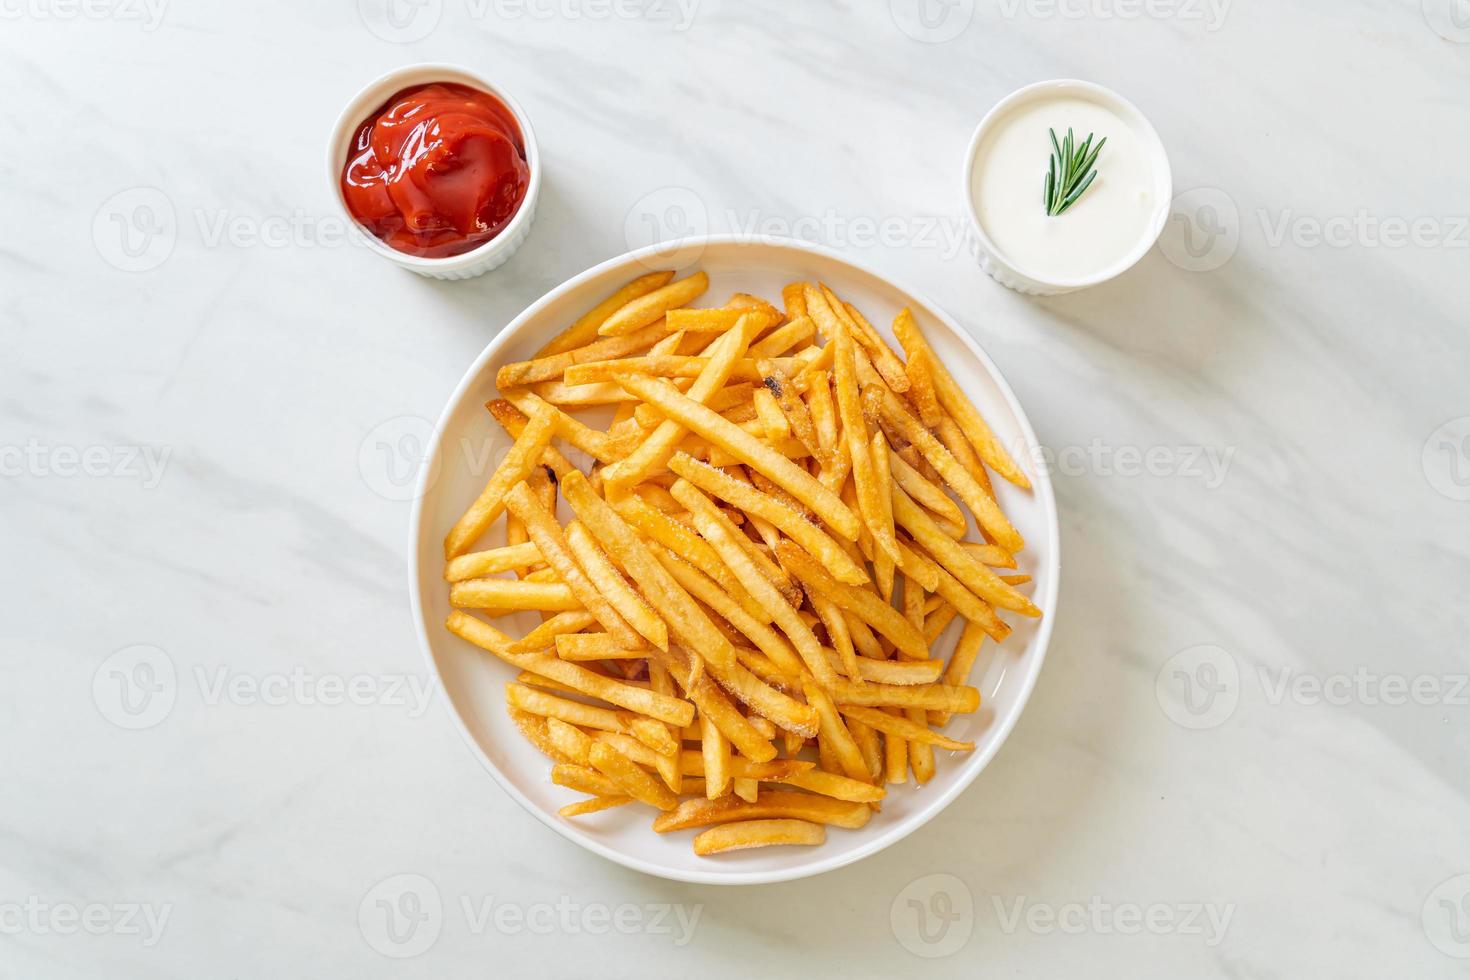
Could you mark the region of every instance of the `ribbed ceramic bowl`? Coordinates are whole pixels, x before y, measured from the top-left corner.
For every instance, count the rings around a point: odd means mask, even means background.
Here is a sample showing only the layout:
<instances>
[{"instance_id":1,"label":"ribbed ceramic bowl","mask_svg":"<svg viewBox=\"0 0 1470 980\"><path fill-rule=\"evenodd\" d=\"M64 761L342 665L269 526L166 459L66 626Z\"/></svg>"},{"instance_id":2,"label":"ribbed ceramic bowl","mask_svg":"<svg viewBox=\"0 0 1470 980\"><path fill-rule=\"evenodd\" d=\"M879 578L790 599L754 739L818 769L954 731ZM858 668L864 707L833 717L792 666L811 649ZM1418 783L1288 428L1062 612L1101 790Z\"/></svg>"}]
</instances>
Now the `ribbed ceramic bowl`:
<instances>
[{"instance_id":1,"label":"ribbed ceramic bowl","mask_svg":"<svg viewBox=\"0 0 1470 980\"><path fill-rule=\"evenodd\" d=\"M534 132L523 108L503 89L471 70L451 64L419 64L396 69L367 84L345 107L335 123L327 148L327 176L330 193L346 220L359 229L368 247L384 258L405 269L427 277L449 280L474 278L502 265L519 249L529 235L538 201L542 167ZM343 198L339 179L352 138L364 120L397 93L409 87L435 82L456 83L494 95L509 108L521 131L530 178L524 199L509 223L494 238L463 254L440 258L416 256L393 249L355 221Z\"/></svg>"}]
</instances>

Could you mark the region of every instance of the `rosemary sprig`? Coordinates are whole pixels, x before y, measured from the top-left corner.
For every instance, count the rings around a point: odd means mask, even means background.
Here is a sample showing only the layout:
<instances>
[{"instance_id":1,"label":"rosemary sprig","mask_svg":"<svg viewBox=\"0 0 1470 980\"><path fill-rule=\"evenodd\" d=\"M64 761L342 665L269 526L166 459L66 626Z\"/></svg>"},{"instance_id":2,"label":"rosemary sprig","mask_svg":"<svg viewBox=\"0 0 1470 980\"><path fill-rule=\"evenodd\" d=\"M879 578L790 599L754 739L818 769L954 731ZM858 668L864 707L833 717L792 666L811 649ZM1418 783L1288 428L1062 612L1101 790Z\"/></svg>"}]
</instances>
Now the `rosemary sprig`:
<instances>
[{"instance_id":1,"label":"rosemary sprig","mask_svg":"<svg viewBox=\"0 0 1470 980\"><path fill-rule=\"evenodd\" d=\"M1052 150L1044 185L1044 205L1049 216L1056 216L1065 212L1087 190L1098 174L1093 166L1106 141L1106 136L1093 147L1092 142L1095 134L1090 134L1080 147L1074 146L1073 129L1068 128L1065 139L1059 142L1054 129L1049 129Z\"/></svg>"}]
</instances>

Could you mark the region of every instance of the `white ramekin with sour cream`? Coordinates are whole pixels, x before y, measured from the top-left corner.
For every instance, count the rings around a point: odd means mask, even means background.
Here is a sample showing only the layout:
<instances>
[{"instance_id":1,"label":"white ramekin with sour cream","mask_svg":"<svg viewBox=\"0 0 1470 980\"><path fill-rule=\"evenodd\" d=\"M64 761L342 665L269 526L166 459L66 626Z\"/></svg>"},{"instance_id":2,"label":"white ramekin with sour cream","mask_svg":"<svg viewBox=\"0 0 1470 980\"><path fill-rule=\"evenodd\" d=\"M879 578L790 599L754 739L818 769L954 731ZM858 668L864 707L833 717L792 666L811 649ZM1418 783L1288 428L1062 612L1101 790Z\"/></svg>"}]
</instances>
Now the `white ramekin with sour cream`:
<instances>
[{"instance_id":1,"label":"white ramekin with sour cream","mask_svg":"<svg viewBox=\"0 0 1470 980\"><path fill-rule=\"evenodd\" d=\"M1108 88L1080 80L1050 80L1029 85L1004 98L983 118L969 143L963 174L963 190L971 223L969 243L973 255L989 275L1008 288L1036 295L1058 295L1106 282L1130 268L1155 245L1170 212L1173 182L1167 155L1156 131L1137 107ZM1062 139L1070 126L1079 145L1090 132L1108 140L1094 164L1098 175L1091 186L1062 214L1050 216L1044 203L1045 180L1052 152L1048 128Z\"/></svg>"}]
</instances>

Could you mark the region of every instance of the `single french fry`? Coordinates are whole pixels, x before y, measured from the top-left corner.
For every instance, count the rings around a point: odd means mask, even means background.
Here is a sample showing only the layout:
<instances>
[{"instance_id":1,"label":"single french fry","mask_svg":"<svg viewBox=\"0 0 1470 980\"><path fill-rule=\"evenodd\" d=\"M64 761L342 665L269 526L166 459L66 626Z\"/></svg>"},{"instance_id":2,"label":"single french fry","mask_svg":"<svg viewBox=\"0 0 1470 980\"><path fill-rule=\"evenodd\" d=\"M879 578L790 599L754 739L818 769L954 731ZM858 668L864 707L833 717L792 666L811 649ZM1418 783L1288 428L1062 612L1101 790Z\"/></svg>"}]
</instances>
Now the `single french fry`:
<instances>
[{"instance_id":1,"label":"single french fry","mask_svg":"<svg viewBox=\"0 0 1470 980\"><path fill-rule=\"evenodd\" d=\"M998 546L975 542L965 541L960 543L962 548L976 560L986 565L1011 569L1017 568L1015 556ZM1009 582L1010 577L1002 576L1002 580L1010 584L1020 584Z\"/></svg>"},{"instance_id":2,"label":"single french fry","mask_svg":"<svg viewBox=\"0 0 1470 980\"><path fill-rule=\"evenodd\" d=\"M815 333L815 323L808 317L803 315L793 319L784 325L772 331L751 347L751 356L758 358L774 357L785 353L798 344L811 339Z\"/></svg>"},{"instance_id":3,"label":"single french fry","mask_svg":"<svg viewBox=\"0 0 1470 980\"><path fill-rule=\"evenodd\" d=\"M636 740L656 754L670 756L675 755L679 749L679 740L671 734L667 725L649 717L635 716L628 721L628 729Z\"/></svg>"},{"instance_id":4,"label":"single french fry","mask_svg":"<svg viewBox=\"0 0 1470 980\"><path fill-rule=\"evenodd\" d=\"M729 329L743 315L751 315L757 325L757 335L773 325L781 319L780 312L766 304L758 307L732 305L720 308L688 308L672 309L666 314L671 326L681 330L722 332Z\"/></svg>"},{"instance_id":5,"label":"single french fry","mask_svg":"<svg viewBox=\"0 0 1470 980\"><path fill-rule=\"evenodd\" d=\"M776 442L791 438L790 423L769 388L762 386L755 389L753 393L753 404L755 408L757 419L765 433L766 440Z\"/></svg>"},{"instance_id":6,"label":"single french fry","mask_svg":"<svg viewBox=\"0 0 1470 980\"><path fill-rule=\"evenodd\" d=\"M665 381L631 376L619 376L619 384L645 401L657 405L664 414L763 474L813 510L840 535L851 540L857 537L859 521L835 494L793 463L706 407L679 392Z\"/></svg>"},{"instance_id":7,"label":"single french fry","mask_svg":"<svg viewBox=\"0 0 1470 980\"><path fill-rule=\"evenodd\" d=\"M589 766L584 766L566 763L560 763L552 766L551 779L554 784L578 791L599 796L613 796L622 795L626 792L620 784Z\"/></svg>"},{"instance_id":8,"label":"single french fry","mask_svg":"<svg viewBox=\"0 0 1470 980\"><path fill-rule=\"evenodd\" d=\"M512 683L506 686L508 704L523 711L547 718L554 718L582 728L593 728L610 731L624 731L626 727L622 716L617 712L609 709L568 700L520 684Z\"/></svg>"},{"instance_id":9,"label":"single french fry","mask_svg":"<svg viewBox=\"0 0 1470 980\"><path fill-rule=\"evenodd\" d=\"M829 597L813 587L806 596L821 620L837 655L834 668L839 670L860 685L865 679L853 641L852 634L843 611Z\"/></svg>"},{"instance_id":10,"label":"single french fry","mask_svg":"<svg viewBox=\"0 0 1470 980\"><path fill-rule=\"evenodd\" d=\"M926 615L923 627L923 631L926 641L932 646L948 626L959 614L958 609L940 596L940 605L932 612Z\"/></svg>"},{"instance_id":11,"label":"single french fry","mask_svg":"<svg viewBox=\"0 0 1470 980\"><path fill-rule=\"evenodd\" d=\"M733 647L686 592L675 582L612 507L596 494L580 471L573 471L562 478L560 485L564 496L581 521L605 549L614 556L637 585L641 594L666 623L674 638L709 662L730 665L736 661Z\"/></svg>"},{"instance_id":12,"label":"single french fry","mask_svg":"<svg viewBox=\"0 0 1470 980\"><path fill-rule=\"evenodd\" d=\"M598 731L593 733L592 740L604 741L636 763L649 768L655 767L657 760L661 757L660 753L631 735L614 732ZM677 749L668 755L677 766Z\"/></svg>"},{"instance_id":13,"label":"single french fry","mask_svg":"<svg viewBox=\"0 0 1470 980\"><path fill-rule=\"evenodd\" d=\"M978 690L968 686L953 686L940 684L905 686L869 683L860 687L852 684L846 679L841 679L830 688L832 699L841 706L880 707L917 707L961 713L973 712L979 707L980 698Z\"/></svg>"},{"instance_id":14,"label":"single french fry","mask_svg":"<svg viewBox=\"0 0 1470 980\"><path fill-rule=\"evenodd\" d=\"M590 765L589 756L592 739L578 728L556 717L546 717L545 722L548 738L570 761L583 766Z\"/></svg>"},{"instance_id":15,"label":"single french fry","mask_svg":"<svg viewBox=\"0 0 1470 980\"><path fill-rule=\"evenodd\" d=\"M687 774L694 775L702 775L705 779L706 797L712 800L727 794L732 776L730 769L731 757L729 742L708 717L700 717L699 721L701 734L701 748L702 772Z\"/></svg>"},{"instance_id":16,"label":"single french fry","mask_svg":"<svg viewBox=\"0 0 1470 980\"><path fill-rule=\"evenodd\" d=\"M650 654L646 645L630 649L608 633L577 633L558 635L555 640L556 653L561 659L574 662L585 662L609 660L635 660L647 658Z\"/></svg>"},{"instance_id":17,"label":"single french fry","mask_svg":"<svg viewBox=\"0 0 1470 980\"><path fill-rule=\"evenodd\" d=\"M594 796L589 799L566 805L558 810L560 816L568 818L585 815L621 806L633 802L633 797L622 795L607 795L603 796Z\"/></svg>"},{"instance_id":18,"label":"single french fry","mask_svg":"<svg viewBox=\"0 0 1470 980\"><path fill-rule=\"evenodd\" d=\"M595 616L584 610L574 610L555 614L528 633L524 637L509 644L507 652L520 653L545 650L555 645L557 637L561 635L578 633L596 623Z\"/></svg>"},{"instance_id":19,"label":"single french fry","mask_svg":"<svg viewBox=\"0 0 1470 980\"><path fill-rule=\"evenodd\" d=\"M656 780L626 756L604 742L598 741L591 744L590 759L592 766L617 784L625 794L661 810L669 811L678 806L678 798L662 783Z\"/></svg>"},{"instance_id":20,"label":"single french fry","mask_svg":"<svg viewBox=\"0 0 1470 980\"><path fill-rule=\"evenodd\" d=\"M954 651L944 671L943 683L950 685L959 685L967 682L976 659L986 637L985 632L977 623L967 622ZM952 713L940 711L931 711L928 716L929 724L941 726L948 724L952 717Z\"/></svg>"},{"instance_id":21,"label":"single french fry","mask_svg":"<svg viewBox=\"0 0 1470 980\"><path fill-rule=\"evenodd\" d=\"M448 533L445 540L445 556L448 561L465 553L502 512L505 497L512 487L525 480L548 446L556 424L547 412L533 417L494 472L482 493Z\"/></svg>"},{"instance_id":22,"label":"single french fry","mask_svg":"<svg viewBox=\"0 0 1470 980\"><path fill-rule=\"evenodd\" d=\"M895 334L907 351L922 350L927 354L927 362L932 374L936 394L941 405L954 419L986 464L1007 480L1024 489L1029 489L1031 485L1024 472L1016 464L979 412L961 390L943 363L932 352L909 311L905 309L900 312L893 325Z\"/></svg>"},{"instance_id":23,"label":"single french fry","mask_svg":"<svg viewBox=\"0 0 1470 980\"><path fill-rule=\"evenodd\" d=\"M725 501L745 512L769 522L819 559L839 581L859 585L868 581L868 576L834 540L817 526L774 497L739 481L722 471L693 459L686 454L679 453L669 460L671 470L700 489Z\"/></svg>"},{"instance_id":24,"label":"single french fry","mask_svg":"<svg viewBox=\"0 0 1470 980\"><path fill-rule=\"evenodd\" d=\"M944 662L940 660L906 661L879 659L863 656L856 659L858 673L863 680L889 685L910 686L936 683L944 671ZM824 648L833 664L851 679L853 675L849 673L836 651Z\"/></svg>"},{"instance_id":25,"label":"single french fry","mask_svg":"<svg viewBox=\"0 0 1470 980\"><path fill-rule=\"evenodd\" d=\"M886 792L881 785L873 785L841 775L813 768L790 774L780 779L781 783L840 800L863 803L878 802L886 796Z\"/></svg>"},{"instance_id":26,"label":"single french fry","mask_svg":"<svg viewBox=\"0 0 1470 980\"><path fill-rule=\"evenodd\" d=\"M910 708L919 712L917 721L913 716L891 715L877 708L843 705L840 710L842 714L862 722L879 731L894 733L905 739L910 745L919 744L930 745L955 751L972 751L975 743L956 740L934 731L928 727L922 708Z\"/></svg>"},{"instance_id":27,"label":"single french fry","mask_svg":"<svg viewBox=\"0 0 1470 980\"><path fill-rule=\"evenodd\" d=\"M581 386L609 382L619 373L631 373L674 380L697 378L713 362L713 357L705 355L651 355L623 358L577 364L567 368L562 379L566 386ZM759 365L766 362L743 356L734 360L726 377L737 382L756 384L764 382L765 373ZM782 358L781 362L793 367L797 363L794 358Z\"/></svg>"},{"instance_id":28,"label":"single french fry","mask_svg":"<svg viewBox=\"0 0 1470 980\"><path fill-rule=\"evenodd\" d=\"M825 842L826 834L824 825L792 819L771 819L735 822L713 827L695 836L693 845L696 855L705 856L734 850L781 845L819 845Z\"/></svg>"},{"instance_id":29,"label":"single french fry","mask_svg":"<svg viewBox=\"0 0 1470 980\"><path fill-rule=\"evenodd\" d=\"M994 496L993 485L981 459L953 419L946 413L942 413L939 421L933 428L933 432L942 444L988 495Z\"/></svg>"},{"instance_id":30,"label":"single french fry","mask_svg":"<svg viewBox=\"0 0 1470 980\"><path fill-rule=\"evenodd\" d=\"M907 394L910 400L915 406L921 421L931 429L938 425L943 415L943 411L938 402L929 361L931 354L926 350L910 351L905 368L910 384Z\"/></svg>"},{"instance_id":31,"label":"single french fry","mask_svg":"<svg viewBox=\"0 0 1470 980\"><path fill-rule=\"evenodd\" d=\"M599 591L636 633L655 646L666 649L668 641L667 625L627 583L581 522L574 522L566 529L566 538L572 554Z\"/></svg>"},{"instance_id":32,"label":"single french fry","mask_svg":"<svg viewBox=\"0 0 1470 980\"><path fill-rule=\"evenodd\" d=\"M673 755L658 754L655 761L655 767L668 788L677 795L682 793L684 781L679 767L677 753ZM664 663L651 657L648 661L648 669L650 689L665 696L674 696L676 693L673 680ZM676 747L680 744L682 729L678 726L668 725L668 731L671 739Z\"/></svg>"},{"instance_id":33,"label":"single french fry","mask_svg":"<svg viewBox=\"0 0 1470 980\"><path fill-rule=\"evenodd\" d=\"M928 740L917 737L907 737L910 767L917 785L925 785L935 774L934 746ZM913 726L916 731L925 733L931 737L935 735L927 726L927 712L921 708L910 707L904 709L903 719ZM898 721L900 716L892 716L885 713L883 717ZM958 743L966 745L971 743Z\"/></svg>"},{"instance_id":34,"label":"single french fry","mask_svg":"<svg viewBox=\"0 0 1470 980\"><path fill-rule=\"evenodd\" d=\"M883 432L879 430L873 432L870 444L875 484L878 499L877 518L886 535L894 538L894 551L897 552L897 542L894 536L894 521L890 494L883 489L891 486L892 480L889 462L889 447ZM895 565L895 558L880 548L874 554L874 578L885 603L892 599Z\"/></svg>"},{"instance_id":35,"label":"single french fry","mask_svg":"<svg viewBox=\"0 0 1470 980\"><path fill-rule=\"evenodd\" d=\"M515 610L568 611L583 609L583 604L566 583L493 578L482 578L453 583L450 589L450 604L456 608L493 610L498 614Z\"/></svg>"},{"instance_id":36,"label":"single french fry","mask_svg":"<svg viewBox=\"0 0 1470 980\"><path fill-rule=\"evenodd\" d=\"M799 281L787 284L782 290L782 296L787 318L792 321L807 315L805 304L805 291L809 284Z\"/></svg>"},{"instance_id":37,"label":"single french fry","mask_svg":"<svg viewBox=\"0 0 1470 980\"><path fill-rule=\"evenodd\" d=\"M523 522L531 539L577 600L579 604L593 614L609 633L625 647L642 647L642 638L607 595L601 583L594 583L574 556L567 539L552 513L533 497L527 484L521 483L512 489L505 501L505 506ZM659 633L663 643L667 643L667 634ZM650 642L658 642L652 636Z\"/></svg>"},{"instance_id":38,"label":"single french fry","mask_svg":"<svg viewBox=\"0 0 1470 980\"><path fill-rule=\"evenodd\" d=\"M515 683L534 688L568 694L580 694L577 690L561 683L535 674L527 670L521 670L514 679Z\"/></svg>"},{"instance_id":39,"label":"single french fry","mask_svg":"<svg viewBox=\"0 0 1470 980\"><path fill-rule=\"evenodd\" d=\"M526 711L508 703L507 708L508 715L524 737L555 762L574 762L572 758L565 754L555 741L550 737L548 729L549 720L541 715Z\"/></svg>"},{"instance_id":40,"label":"single french fry","mask_svg":"<svg viewBox=\"0 0 1470 980\"><path fill-rule=\"evenodd\" d=\"M631 300L605 320L597 329L600 336L619 336L631 333L658 321L670 310L684 306L702 294L708 288L708 277L702 270L684 279L675 281Z\"/></svg>"},{"instance_id":41,"label":"single french fry","mask_svg":"<svg viewBox=\"0 0 1470 980\"><path fill-rule=\"evenodd\" d=\"M637 278L626 284L599 303L540 349L535 356L539 358L556 354L583 346L596 340L598 335L598 329L607 318L633 300L654 291L668 283L674 275L673 271L657 271Z\"/></svg>"},{"instance_id":42,"label":"single french fry","mask_svg":"<svg viewBox=\"0 0 1470 980\"><path fill-rule=\"evenodd\" d=\"M892 731L882 732L884 741L884 782L890 784L902 784L908 782L909 756L906 740ZM898 717L896 708L883 708L885 713Z\"/></svg>"},{"instance_id":43,"label":"single french fry","mask_svg":"<svg viewBox=\"0 0 1470 980\"><path fill-rule=\"evenodd\" d=\"M659 814L652 822L655 832L665 833L746 820L774 818L792 818L856 830L866 825L872 812L865 804L800 792L774 790L761 792L756 803L751 804L730 795L717 800L699 799L685 799L674 810Z\"/></svg>"},{"instance_id":44,"label":"single french fry","mask_svg":"<svg viewBox=\"0 0 1470 980\"><path fill-rule=\"evenodd\" d=\"M522 544L462 555L447 562L444 574L445 581L453 582L494 575L502 572L528 568L542 561L542 556L534 544L527 542Z\"/></svg>"}]
</instances>

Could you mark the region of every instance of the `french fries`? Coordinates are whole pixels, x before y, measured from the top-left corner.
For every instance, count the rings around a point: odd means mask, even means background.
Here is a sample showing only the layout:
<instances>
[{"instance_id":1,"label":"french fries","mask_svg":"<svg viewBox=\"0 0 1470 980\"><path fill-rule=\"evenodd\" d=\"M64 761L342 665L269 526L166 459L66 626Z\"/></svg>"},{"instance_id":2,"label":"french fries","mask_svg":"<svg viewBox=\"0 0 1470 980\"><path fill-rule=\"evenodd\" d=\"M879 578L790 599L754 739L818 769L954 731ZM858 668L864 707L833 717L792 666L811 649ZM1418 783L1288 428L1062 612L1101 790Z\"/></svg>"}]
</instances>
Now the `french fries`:
<instances>
[{"instance_id":1,"label":"french fries","mask_svg":"<svg viewBox=\"0 0 1470 980\"><path fill-rule=\"evenodd\" d=\"M512 724L550 761L552 782L581 795L558 810L570 820L621 807L652 807L655 833L697 830L693 851L702 856L767 846L823 844L829 827L854 831L866 825L893 785L931 780L945 752L972 752L975 743L940 730L981 703L968 677L986 637L1000 643L1011 631L1000 613L1038 616L1041 610L1020 590L1032 578L1017 571L1024 541L999 506L986 467L1025 489L1027 479L930 347L908 309L893 321L903 359L858 309L821 282L790 282L779 306L740 292L721 307L690 307L711 286L706 274L645 274L614 291L526 361L504 364L496 374L500 395L485 406L514 441L477 498L446 533L444 577L452 610L445 627L516 669L504 696ZM486 620L524 612L540 613L541 623L514 639ZM934 644L957 616L966 629L948 658ZM612 422L603 428L577 416L581 407L612 405ZM557 447L570 446L594 462L584 472ZM987 540L965 540L972 516ZM503 515L504 543L486 536Z\"/></svg>"}]
</instances>

